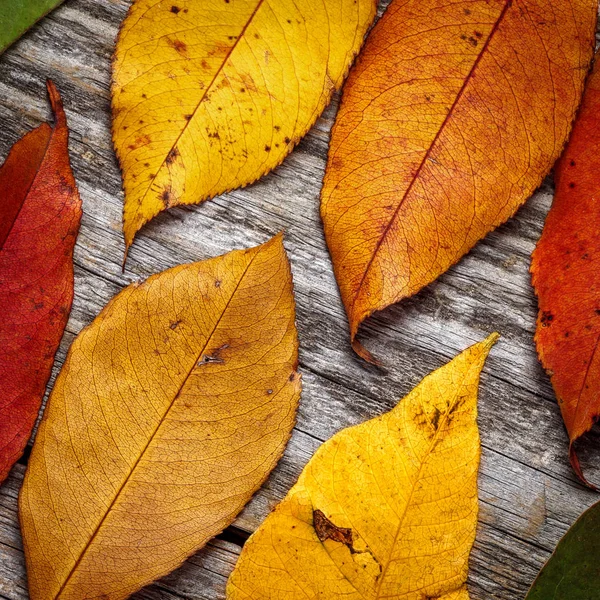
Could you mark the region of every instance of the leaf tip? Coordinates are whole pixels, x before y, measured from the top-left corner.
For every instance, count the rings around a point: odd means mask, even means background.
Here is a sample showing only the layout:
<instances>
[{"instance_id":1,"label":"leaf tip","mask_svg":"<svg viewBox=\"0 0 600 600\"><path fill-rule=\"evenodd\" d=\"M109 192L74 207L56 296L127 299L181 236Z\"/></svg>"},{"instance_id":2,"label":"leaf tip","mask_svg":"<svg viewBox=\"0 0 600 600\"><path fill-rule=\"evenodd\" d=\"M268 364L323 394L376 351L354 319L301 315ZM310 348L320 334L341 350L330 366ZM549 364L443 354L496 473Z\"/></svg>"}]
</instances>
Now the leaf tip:
<instances>
[{"instance_id":1,"label":"leaf tip","mask_svg":"<svg viewBox=\"0 0 600 600\"><path fill-rule=\"evenodd\" d=\"M574 440L571 440L569 447L569 457L570 463L575 473L579 479L581 483L591 490L595 491L599 491L597 487L588 481L584 475L576 452L574 446Z\"/></svg>"},{"instance_id":2,"label":"leaf tip","mask_svg":"<svg viewBox=\"0 0 600 600\"><path fill-rule=\"evenodd\" d=\"M66 118L62 99L59 91L56 85L49 77L46 81L46 86L51 105L55 118L56 124L62 126L66 126Z\"/></svg>"},{"instance_id":3,"label":"leaf tip","mask_svg":"<svg viewBox=\"0 0 600 600\"><path fill-rule=\"evenodd\" d=\"M383 367L382 362L378 359L369 351L354 337L351 340L351 344L352 348L357 355L369 363L378 367Z\"/></svg>"}]
</instances>

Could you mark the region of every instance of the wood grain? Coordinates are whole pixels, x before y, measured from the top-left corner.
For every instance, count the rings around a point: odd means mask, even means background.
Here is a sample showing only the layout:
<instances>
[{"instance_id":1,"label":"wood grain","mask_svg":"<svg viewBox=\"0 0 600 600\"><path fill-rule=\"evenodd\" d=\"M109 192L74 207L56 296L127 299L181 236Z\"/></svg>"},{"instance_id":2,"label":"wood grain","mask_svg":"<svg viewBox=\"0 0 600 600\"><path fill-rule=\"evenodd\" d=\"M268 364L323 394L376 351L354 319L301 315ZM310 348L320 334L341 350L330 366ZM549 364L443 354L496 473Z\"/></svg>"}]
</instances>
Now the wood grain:
<instances>
[{"instance_id":1,"label":"wood grain","mask_svg":"<svg viewBox=\"0 0 600 600\"><path fill-rule=\"evenodd\" d=\"M0 58L0 157L4 158L17 138L49 117L44 80L51 76L62 92L71 130L71 160L83 201L84 215L75 255L75 302L54 370L55 376L75 335L95 317L108 300L126 284L180 263L198 260L260 243L284 229L295 281L304 386L298 422L284 458L265 485L230 529L170 576L137 594L138 598L159 599L184 598L223 599L225 582L244 540L288 490L316 448L338 430L387 411L423 377L470 344L496 329L502 336L488 361L481 383L479 422L484 449L480 480L481 515L477 539L470 566L469 589L474 600L513 600L522 598L561 535L598 496L578 485L567 461L568 441L549 381L537 361L533 340L537 307L530 284L529 261L552 199L552 182L547 181L515 218L485 239L455 267L418 295L368 320L361 339L387 366L383 370L366 365L349 349L347 325L323 237L319 214L319 193L325 164L329 132L337 106L337 99L284 164L258 183L195 207L168 211L142 230L131 251L126 272L120 272L124 247L121 229L122 196L120 175L111 144L109 89L111 56L118 27L128 8L129 0L67 0ZM0 489L0 599L21 600L28 598L16 507L17 492L23 477L25 458L15 467L8 481ZM590 480L600 482L599 454L600 436L593 434L580 455Z\"/></svg>"}]
</instances>

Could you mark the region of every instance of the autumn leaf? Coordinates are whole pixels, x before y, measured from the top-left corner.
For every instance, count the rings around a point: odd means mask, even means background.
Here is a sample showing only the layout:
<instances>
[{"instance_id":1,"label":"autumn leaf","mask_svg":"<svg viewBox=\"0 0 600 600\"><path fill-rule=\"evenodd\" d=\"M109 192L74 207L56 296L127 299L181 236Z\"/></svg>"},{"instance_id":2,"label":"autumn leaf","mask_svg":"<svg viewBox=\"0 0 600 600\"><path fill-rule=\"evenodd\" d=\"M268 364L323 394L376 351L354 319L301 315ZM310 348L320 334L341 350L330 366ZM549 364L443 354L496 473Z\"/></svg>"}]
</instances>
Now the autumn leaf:
<instances>
[{"instance_id":1,"label":"autumn leaf","mask_svg":"<svg viewBox=\"0 0 600 600\"><path fill-rule=\"evenodd\" d=\"M123 290L75 340L53 390L33 448L20 499L20 513L31 598L37 600L122 599L171 570L229 525L274 467L283 452L293 426L300 393L300 380L296 370L298 348L291 273L280 235L262 246L198 263L176 267Z\"/></svg>"},{"instance_id":2,"label":"autumn leaf","mask_svg":"<svg viewBox=\"0 0 600 600\"><path fill-rule=\"evenodd\" d=\"M198 203L213 196L251 183L277 166L312 126L344 78L375 15L376 0L247 0L241 1L207 0L136 0L131 7L118 39L114 66L112 92L114 142L123 172L125 193L124 230L127 249L139 229L160 212L175 205Z\"/></svg>"},{"instance_id":3,"label":"autumn leaf","mask_svg":"<svg viewBox=\"0 0 600 600\"><path fill-rule=\"evenodd\" d=\"M600 503L597 503L581 515L560 541L552 555L537 577L525 600L592 600L598 597L599 566L600 556Z\"/></svg>"},{"instance_id":4,"label":"autumn leaf","mask_svg":"<svg viewBox=\"0 0 600 600\"><path fill-rule=\"evenodd\" d=\"M555 170L556 191L554 201L546 221L542 235L532 257L532 280L538 297L539 307L536 335L536 342L540 360L550 376L570 439L570 458L572 466L581 480L587 484L574 448L574 442L591 429L600 414L600 261L600 205L597 198L600 184L600 69L597 61L586 88L581 110L568 145Z\"/></svg>"},{"instance_id":5,"label":"autumn leaf","mask_svg":"<svg viewBox=\"0 0 600 600\"><path fill-rule=\"evenodd\" d=\"M9 46L19 38L31 27L38 21L65 0L3 0L0 4L0 55Z\"/></svg>"},{"instance_id":6,"label":"autumn leaf","mask_svg":"<svg viewBox=\"0 0 600 600\"><path fill-rule=\"evenodd\" d=\"M45 123L25 136L15 144L0 170L0 450L0 483L5 479L13 465L22 454L30 436L38 414L57 350L67 322L73 298L73 250L81 220L81 203L69 162L67 122L59 93L52 82L48 82L48 90L55 117L54 127Z\"/></svg>"},{"instance_id":7,"label":"autumn leaf","mask_svg":"<svg viewBox=\"0 0 600 600\"><path fill-rule=\"evenodd\" d=\"M469 348L449 363L428 376L389 413L360 425L342 431L323 444L305 468L297 483L247 542L227 587L227 600L299 600L307 597L350 600L407 599L469 600L466 585L469 554L475 537L478 511L477 478L480 454L479 434L476 422L478 380L486 357L498 334L494 334L486 340Z\"/></svg>"},{"instance_id":8,"label":"autumn leaf","mask_svg":"<svg viewBox=\"0 0 600 600\"><path fill-rule=\"evenodd\" d=\"M359 327L368 316L419 291L455 263L486 234L508 219L541 183L561 151L579 103L593 48L597 9L597 0L449 0L395 0L374 28L346 84L334 129L322 194L321 213L337 279L350 324L351 340L356 351L366 359L373 359L355 338Z\"/></svg>"}]
</instances>

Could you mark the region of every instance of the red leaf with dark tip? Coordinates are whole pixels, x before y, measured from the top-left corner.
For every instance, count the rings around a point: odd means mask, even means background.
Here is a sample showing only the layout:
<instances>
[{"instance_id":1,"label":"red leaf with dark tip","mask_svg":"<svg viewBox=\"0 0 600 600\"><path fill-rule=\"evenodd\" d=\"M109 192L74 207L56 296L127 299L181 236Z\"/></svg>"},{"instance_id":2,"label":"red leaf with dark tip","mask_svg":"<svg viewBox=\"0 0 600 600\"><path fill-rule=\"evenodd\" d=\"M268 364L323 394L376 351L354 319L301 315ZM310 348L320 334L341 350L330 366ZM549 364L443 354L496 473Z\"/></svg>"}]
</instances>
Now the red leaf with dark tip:
<instances>
[{"instance_id":1,"label":"red leaf with dark tip","mask_svg":"<svg viewBox=\"0 0 600 600\"><path fill-rule=\"evenodd\" d=\"M536 342L540 360L550 376L570 439L570 458L572 466L581 480L587 484L573 446L574 442L589 430L600 415L600 69L598 54L594 69L589 78L580 112L567 148L557 165L555 173L556 193L541 238L533 255L532 266L533 283L539 300L539 314L537 323Z\"/></svg>"},{"instance_id":2,"label":"red leaf with dark tip","mask_svg":"<svg viewBox=\"0 0 600 600\"><path fill-rule=\"evenodd\" d=\"M73 300L73 250L81 220L81 204L68 158L68 129L60 95L52 82L48 82L48 90L55 117L54 127L44 124L27 134L14 145L0 171L0 483L5 479L12 466L22 454L36 420L57 349L64 331Z\"/></svg>"}]
</instances>

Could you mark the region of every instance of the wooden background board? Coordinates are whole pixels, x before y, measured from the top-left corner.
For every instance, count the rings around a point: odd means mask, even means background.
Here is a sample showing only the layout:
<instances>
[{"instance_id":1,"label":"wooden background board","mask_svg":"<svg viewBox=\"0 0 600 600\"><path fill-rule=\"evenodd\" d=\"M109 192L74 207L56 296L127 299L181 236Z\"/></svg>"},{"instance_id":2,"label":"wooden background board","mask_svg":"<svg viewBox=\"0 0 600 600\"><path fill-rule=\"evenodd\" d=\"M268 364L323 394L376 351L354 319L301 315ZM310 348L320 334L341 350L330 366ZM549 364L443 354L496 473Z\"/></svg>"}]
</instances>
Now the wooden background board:
<instances>
[{"instance_id":1,"label":"wooden background board","mask_svg":"<svg viewBox=\"0 0 600 600\"><path fill-rule=\"evenodd\" d=\"M140 233L131 252L126 273L120 272L124 246L121 231L122 194L120 174L111 144L109 89L111 57L117 32L130 0L69 0L0 57L0 156L3 160L17 138L50 116L44 85L47 76L56 82L63 95L71 131L70 148L73 167L83 201L84 215L75 255L75 302L54 369L54 379L76 334L95 317L108 300L127 284L174 265L219 255L232 249L258 245L282 229L292 264L298 310L297 320L301 344L300 368L304 384L298 421L284 458L259 493L230 528L172 574L135 595L141 599L178 598L223 599L225 583L245 540L293 483L316 448L338 430L387 411L425 375L495 329L502 335L486 366L481 383L479 420L483 449L480 477L480 523L470 565L469 588L473 600L520 600L563 533L598 496L578 485L567 460L567 438L549 381L537 361L533 341L537 308L528 273L530 257L552 199L552 183L548 180L511 221L486 238L467 257L419 295L374 317L363 330L362 340L386 365L385 371L369 366L353 355L348 343L348 331L319 220L319 193L326 160L329 133L337 107L337 98L285 163L256 184L193 208L174 209L160 216ZM27 462L24 457L0 490L0 599L23 600L29 596L15 504ZM581 454L589 479L600 483L600 466L591 449ZM600 437L596 435L586 448L600 447Z\"/></svg>"}]
</instances>

